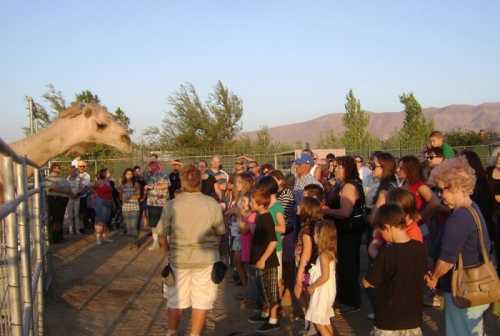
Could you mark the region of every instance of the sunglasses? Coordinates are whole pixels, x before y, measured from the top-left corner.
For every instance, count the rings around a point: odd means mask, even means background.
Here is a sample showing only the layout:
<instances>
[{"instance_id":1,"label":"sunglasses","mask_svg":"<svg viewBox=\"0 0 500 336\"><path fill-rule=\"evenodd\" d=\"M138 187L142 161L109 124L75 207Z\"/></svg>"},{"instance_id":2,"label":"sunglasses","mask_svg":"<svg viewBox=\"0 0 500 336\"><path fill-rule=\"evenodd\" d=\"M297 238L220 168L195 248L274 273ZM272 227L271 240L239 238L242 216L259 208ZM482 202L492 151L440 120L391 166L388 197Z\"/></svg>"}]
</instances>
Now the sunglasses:
<instances>
[{"instance_id":1,"label":"sunglasses","mask_svg":"<svg viewBox=\"0 0 500 336\"><path fill-rule=\"evenodd\" d=\"M79 168L86 168L86 166L84 165L80 165Z\"/></svg>"},{"instance_id":2,"label":"sunglasses","mask_svg":"<svg viewBox=\"0 0 500 336\"><path fill-rule=\"evenodd\" d=\"M450 190L450 187L444 187L442 188L438 188L436 189L436 193L439 198L441 198L444 192L444 191L449 190Z\"/></svg>"}]
</instances>

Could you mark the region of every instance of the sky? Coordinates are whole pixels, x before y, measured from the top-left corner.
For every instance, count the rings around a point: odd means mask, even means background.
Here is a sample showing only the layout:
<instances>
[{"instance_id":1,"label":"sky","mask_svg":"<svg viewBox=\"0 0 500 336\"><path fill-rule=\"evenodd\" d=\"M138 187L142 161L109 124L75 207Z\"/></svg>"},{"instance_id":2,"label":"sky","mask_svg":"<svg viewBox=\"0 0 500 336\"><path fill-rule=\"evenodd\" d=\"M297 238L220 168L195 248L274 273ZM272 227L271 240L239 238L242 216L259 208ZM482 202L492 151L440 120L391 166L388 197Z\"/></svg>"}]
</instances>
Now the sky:
<instances>
[{"instance_id":1,"label":"sky","mask_svg":"<svg viewBox=\"0 0 500 336\"><path fill-rule=\"evenodd\" d=\"M120 107L129 115L136 140L146 126L158 126L169 109L168 98L185 82L191 82L204 100L219 79L244 101L243 130L249 130L308 120L329 113L344 111L345 95L352 88L366 110L377 112L402 111L398 96L403 92L412 91L424 107L500 101L500 1L443 0L439 1L246 1L241 0L169 1L25 1L3 0L0 5L0 109L0 137L8 142L22 137L22 128L27 122L24 97L28 95L44 105L42 96L50 82L71 102L76 93L87 89L97 94L110 111Z\"/></svg>"}]
</instances>

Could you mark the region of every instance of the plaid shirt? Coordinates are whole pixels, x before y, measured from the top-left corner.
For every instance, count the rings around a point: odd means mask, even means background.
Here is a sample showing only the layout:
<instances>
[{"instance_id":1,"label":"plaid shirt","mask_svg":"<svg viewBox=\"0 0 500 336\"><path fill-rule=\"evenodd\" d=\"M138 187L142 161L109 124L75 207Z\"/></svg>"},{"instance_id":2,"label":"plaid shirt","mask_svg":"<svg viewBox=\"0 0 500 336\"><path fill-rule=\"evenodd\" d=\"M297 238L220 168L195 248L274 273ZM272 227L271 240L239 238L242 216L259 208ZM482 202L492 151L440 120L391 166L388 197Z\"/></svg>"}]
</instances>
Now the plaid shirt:
<instances>
[{"instance_id":1,"label":"plaid shirt","mask_svg":"<svg viewBox=\"0 0 500 336\"><path fill-rule=\"evenodd\" d=\"M316 184L323 188L322 184L318 181L317 181L315 177L310 174L305 174L304 176L298 177L296 179L293 192L295 200L296 200L297 204L301 202L303 197L303 193L305 186L309 185L310 184Z\"/></svg>"}]
</instances>

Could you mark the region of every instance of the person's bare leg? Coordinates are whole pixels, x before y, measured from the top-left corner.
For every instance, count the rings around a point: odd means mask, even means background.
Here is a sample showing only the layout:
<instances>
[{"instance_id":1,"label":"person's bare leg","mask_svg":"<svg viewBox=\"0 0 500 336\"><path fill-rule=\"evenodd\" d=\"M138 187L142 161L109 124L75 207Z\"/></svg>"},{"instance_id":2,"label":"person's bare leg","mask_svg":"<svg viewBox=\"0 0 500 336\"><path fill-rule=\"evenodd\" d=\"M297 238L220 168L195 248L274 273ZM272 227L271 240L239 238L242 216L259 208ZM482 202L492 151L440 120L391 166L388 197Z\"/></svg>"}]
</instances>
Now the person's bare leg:
<instances>
[{"instance_id":1,"label":"person's bare leg","mask_svg":"<svg viewBox=\"0 0 500 336\"><path fill-rule=\"evenodd\" d=\"M322 336L333 336L333 328L331 331L331 325L329 329L328 326L324 325L314 324L314 325L316 329L319 333Z\"/></svg>"},{"instance_id":2,"label":"person's bare leg","mask_svg":"<svg viewBox=\"0 0 500 336\"><path fill-rule=\"evenodd\" d=\"M102 240L103 225L99 222L95 224L95 226L96 240L97 244L101 244Z\"/></svg>"},{"instance_id":3,"label":"person's bare leg","mask_svg":"<svg viewBox=\"0 0 500 336\"><path fill-rule=\"evenodd\" d=\"M168 308L167 311L168 331L177 331L178 327L179 327L182 311L183 310L178 309Z\"/></svg>"},{"instance_id":4,"label":"person's bare leg","mask_svg":"<svg viewBox=\"0 0 500 336\"><path fill-rule=\"evenodd\" d=\"M240 252L234 252L233 257L233 261L236 269L239 275L243 288L245 288L247 285L247 280L246 273L244 269L243 265L241 261L241 256Z\"/></svg>"},{"instance_id":5,"label":"person's bare leg","mask_svg":"<svg viewBox=\"0 0 500 336\"><path fill-rule=\"evenodd\" d=\"M208 310L194 309L193 307L192 311L191 326L191 336L197 336L201 335L205 323L206 317Z\"/></svg>"}]
</instances>

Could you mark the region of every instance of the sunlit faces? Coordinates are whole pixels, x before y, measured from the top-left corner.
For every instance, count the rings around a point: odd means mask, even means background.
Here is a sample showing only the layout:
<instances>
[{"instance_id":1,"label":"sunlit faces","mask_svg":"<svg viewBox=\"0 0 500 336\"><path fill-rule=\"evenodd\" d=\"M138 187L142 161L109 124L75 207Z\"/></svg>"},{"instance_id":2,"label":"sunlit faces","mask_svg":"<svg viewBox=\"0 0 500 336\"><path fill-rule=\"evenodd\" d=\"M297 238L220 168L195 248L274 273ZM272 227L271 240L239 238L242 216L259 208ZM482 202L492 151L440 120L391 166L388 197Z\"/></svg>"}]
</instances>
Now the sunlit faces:
<instances>
[{"instance_id":1,"label":"sunlit faces","mask_svg":"<svg viewBox=\"0 0 500 336\"><path fill-rule=\"evenodd\" d=\"M344 181L345 177L345 170L343 166L341 165L337 165L335 168L335 175L336 179L341 180L339 181Z\"/></svg>"},{"instance_id":2,"label":"sunlit faces","mask_svg":"<svg viewBox=\"0 0 500 336\"><path fill-rule=\"evenodd\" d=\"M127 171L125 175L125 177L127 180L131 180L134 176L133 172L131 171Z\"/></svg>"},{"instance_id":3,"label":"sunlit faces","mask_svg":"<svg viewBox=\"0 0 500 336\"><path fill-rule=\"evenodd\" d=\"M378 179L381 179L383 174L383 170L381 165L377 157L374 157L373 161L371 162L370 163L370 168L372 171L373 178L374 177Z\"/></svg>"},{"instance_id":4,"label":"sunlit faces","mask_svg":"<svg viewBox=\"0 0 500 336\"><path fill-rule=\"evenodd\" d=\"M407 175L402 162L399 162L399 163L396 170L397 175L400 180L405 180L407 177Z\"/></svg>"},{"instance_id":5,"label":"sunlit faces","mask_svg":"<svg viewBox=\"0 0 500 336\"><path fill-rule=\"evenodd\" d=\"M439 137L431 137L430 140L431 147L437 148L438 147L442 147L443 143L443 139Z\"/></svg>"},{"instance_id":6,"label":"sunlit faces","mask_svg":"<svg viewBox=\"0 0 500 336\"><path fill-rule=\"evenodd\" d=\"M457 194L453 192L450 191L450 187L446 186L442 183L438 183L438 189L437 194L442 200L442 202L450 208L454 208L455 207L456 199Z\"/></svg>"},{"instance_id":7,"label":"sunlit faces","mask_svg":"<svg viewBox=\"0 0 500 336\"><path fill-rule=\"evenodd\" d=\"M206 162L202 161L201 160L198 164L198 169L199 169L201 173L205 173L206 169L207 171L207 166Z\"/></svg>"}]
</instances>

